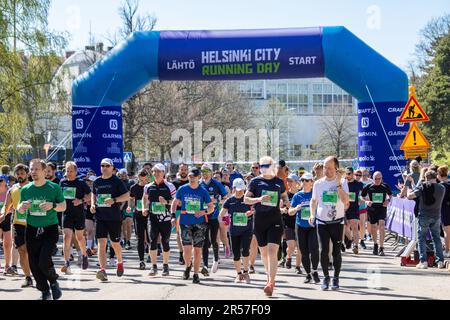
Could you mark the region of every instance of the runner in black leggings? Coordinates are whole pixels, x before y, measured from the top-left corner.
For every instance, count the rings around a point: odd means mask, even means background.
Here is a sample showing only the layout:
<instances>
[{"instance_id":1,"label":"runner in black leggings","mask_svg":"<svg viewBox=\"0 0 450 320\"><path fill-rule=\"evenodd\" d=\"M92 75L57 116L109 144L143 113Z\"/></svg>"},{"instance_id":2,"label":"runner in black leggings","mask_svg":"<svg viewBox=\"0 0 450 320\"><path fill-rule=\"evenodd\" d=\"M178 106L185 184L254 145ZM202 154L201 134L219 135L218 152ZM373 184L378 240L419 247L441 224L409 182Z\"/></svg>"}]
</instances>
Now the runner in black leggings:
<instances>
[{"instance_id":1,"label":"runner in black leggings","mask_svg":"<svg viewBox=\"0 0 450 320\"><path fill-rule=\"evenodd\" d=\"M333 290L339 289L339 277L341 268L342 260L340 248L341 248L344 224L345 209L349 207L349 190L346 180L342 178L342 171L338 172L339 163L336 157L328 157L324 162L324 177L318 180L314 185L312 194L310 223L313 224L315 220L318 225L318 231L321 247L321 257L320 259L323 272L325 277L322 286L322 290L328 290L330 282L329 271L329 245L331 240L333 248L332 249L334 272L333 282L331 288Z\"/></svg>"},{"instance_id":2,"label":"runner in black leggings","mask_svg":"<svg viewBox=\"0 0 450 320\"><path fill-rule=\"evenodd\" d=\"M296 215L296 228L297 242L301 252L303 265L307 274L307 276L304 283L310 283L313 279L316 284L320 282L320 279L317 270L319 262L319 248L317 234L317 229L314 224L309 224L310 210L310 202L312 195L313 177L311 173L304 173L301 179L303 190L295 194L292 200L289 212L290 215ZM312 266L312 276L311 273L311 264Z\"/></svg>"},{"instance_id":3,"label":"runner in black leggings","mask_svg":"<svg viewBox=\"0 0 450 320\"><path fill-rule=\"evenodd\" d=\"M240 178L233 179L233 196L226 200L220 213L219 217L223 217L227 214L231 217L230 233L234 264L237 274L235 281L237 283L244 281L248 284L250 283L249 270L249 264L250 246L253 235L253 220L252 218L254 211L252 211L250 206L244 203L244 195L246 187L244 180ZM241 266L241 251L244 263L244 273L242 273Z\"/></svg>"},{"instance_id":4,"label":"runner in black leggings","mask_svg":"<svg viewBox=\"0 0 450 320\"><path fill-rule=\"evenodd\" d=\"M202 175L202 179L200 182L200 186L204 188L210 195L211 199L214 204L214 212L208 218L208 229L204 243L202 255L203 255L203 266L201 273L205 276L209 276L208 268L209 252L209 248L212 244L213 249L214 259L212 270L213 274L217 272L219 263L219 245L217 239L220 226L218 218L219 212L219 204L226 198L228 193L223 184L215 179L212 178L213 173L212 166L206 163L201 167Z\"/></svg>"},{"instance_id":5,"label":"runner in black leggings","mask_svg":"<svg viewBox=\"0 0 450 320\"><path fill-rule=\"evenodd\" d=\"M130 199L128 205L127 212L131 213L134 208L135 210L136 232L138 243L138 253L140 262L139 269L141 270L145 270L145 264L144 260L145 250L145 242L149 239L148 230L148 212L143 212L142 197L143 199L145 185L148 183L148 175L147 171L143 169L138 176L138 183L132 186L130 190Z\"/></svg>"}]
</instances>

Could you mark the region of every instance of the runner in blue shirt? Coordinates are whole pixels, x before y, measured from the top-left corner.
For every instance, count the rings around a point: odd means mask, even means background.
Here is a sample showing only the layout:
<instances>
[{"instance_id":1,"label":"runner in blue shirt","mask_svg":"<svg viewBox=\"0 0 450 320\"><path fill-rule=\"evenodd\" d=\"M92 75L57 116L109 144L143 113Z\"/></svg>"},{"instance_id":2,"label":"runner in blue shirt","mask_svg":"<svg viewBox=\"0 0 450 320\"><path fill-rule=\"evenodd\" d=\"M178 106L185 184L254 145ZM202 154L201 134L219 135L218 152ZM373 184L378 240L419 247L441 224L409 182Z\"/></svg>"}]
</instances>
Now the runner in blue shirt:
<instances>
[{"instance_id":1,"label":"runner in blue shirt","mask_svg":"<svg viewBox=\"0 0 450 320\"><path fill-rule=\"evenodd\" d=\"M181 214L179 218L183 248L184 261L186 262L186 269L183 275L183 280L189 280L192 265L191 259L192 253L192 247L194 247L194 272L193 283L201 283L198 274L200 270L201 256L207 228L208 216L214 212L214 206L208 192L199 185L199 179L201 174L199 168L191 167L189 174L189 184L183 185L177 190L175 198L171 205L172 225L175 226L175 217L178 204L181 206Z\"/></svg>"},{"instance_id":2,"label":"runner in blue shirt","mask_svg":"<svg viewBox=\"0 0 450 320\"><path fill-rule=\"evenodd\" d=\"M289 215L296 215L296 230L298 245L301 251L302 263L307 274L304 283L310 283L313 279L316 284L320 283L320 279L317 270L319 262L319 249L316 226L309 223L310 211L310 202L312 195L313 177L311 173L305 172L301 178L303 189L294 195L291 203L291 207L289 210ZM312 266L312 275L311 272L311 264Z\"/></svg>"}]
</instances>

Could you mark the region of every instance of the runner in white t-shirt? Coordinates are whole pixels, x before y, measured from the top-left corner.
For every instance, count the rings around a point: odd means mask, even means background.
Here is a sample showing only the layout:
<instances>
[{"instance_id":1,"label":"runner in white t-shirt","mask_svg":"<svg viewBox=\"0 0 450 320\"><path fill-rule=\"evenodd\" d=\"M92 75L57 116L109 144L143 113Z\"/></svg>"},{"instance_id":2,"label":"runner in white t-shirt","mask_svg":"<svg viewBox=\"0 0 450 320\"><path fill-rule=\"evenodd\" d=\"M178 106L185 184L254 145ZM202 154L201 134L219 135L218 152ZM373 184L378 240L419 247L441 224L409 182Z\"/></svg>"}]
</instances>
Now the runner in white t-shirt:
<instances>
[{"instance_id":1,"label":"runner in white t-shirt","mask_svg":"<svg viewBox=\"0 0 450 320\"><path fill-rule=\"evenodd\" d=\"M315 221L318 226L318 232L321 245L321 264L325 278L323 279L322 290L328 290L330 281L329 272L329 256L328 256L330 241L332 242L332 246L334 273L333 283L331 289L336 291L339 287L339 276L342 262L341 251L340 251L343 235L345 210L349 205L348 186L346 181L342 178L342 174L339 170L339 163L337 158L333 157L328 157L324 162L324 172L325 176L317 181L313 187L311 203L311 213L310 222L312 225Z\"/></svg>"}]
</instances>

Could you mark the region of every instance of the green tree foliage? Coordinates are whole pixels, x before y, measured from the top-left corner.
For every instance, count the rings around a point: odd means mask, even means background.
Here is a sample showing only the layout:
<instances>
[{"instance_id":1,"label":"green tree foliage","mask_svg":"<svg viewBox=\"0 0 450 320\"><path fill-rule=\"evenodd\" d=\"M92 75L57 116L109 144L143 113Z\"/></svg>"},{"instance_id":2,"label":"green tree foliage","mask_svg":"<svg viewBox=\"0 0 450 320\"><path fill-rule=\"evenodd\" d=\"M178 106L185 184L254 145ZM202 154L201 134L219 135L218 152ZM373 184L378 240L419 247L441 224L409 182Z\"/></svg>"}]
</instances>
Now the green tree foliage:
<instances>
[{"instance_id":1,"label":"green tree foliage","mask_svg":"<svg viewBox=\"0 0 450 320\"><path fill-rule=\"evenodd\" d=\"M417 48L416 52L420 75L416 82L418 98L431 120L423 124L424 132L429 139L432 145L432 161L439 164L450 163L450 85L450 14L431 20L421 32L422 39Z\"/></svg>"},{"instance_id":2,"label":"green tree foliage","mask_svg":"<svg viewBox=\"0 0 450 320\"><path fill-rule=\"evenodd\" d=\"M61 63L61 53L66 44L66 37L62 34L49 30L47 18L51 4L50 0L0 0L0 104L4 112L0 113L0 134L1 138L0 151L0 161L13 163L18 160L19 155L25 151L17 146L22 145L35 145L38 140L35 130L38 115L48 114L50 103L50 84L57 66Z\"/></svg>"}]
</instances>

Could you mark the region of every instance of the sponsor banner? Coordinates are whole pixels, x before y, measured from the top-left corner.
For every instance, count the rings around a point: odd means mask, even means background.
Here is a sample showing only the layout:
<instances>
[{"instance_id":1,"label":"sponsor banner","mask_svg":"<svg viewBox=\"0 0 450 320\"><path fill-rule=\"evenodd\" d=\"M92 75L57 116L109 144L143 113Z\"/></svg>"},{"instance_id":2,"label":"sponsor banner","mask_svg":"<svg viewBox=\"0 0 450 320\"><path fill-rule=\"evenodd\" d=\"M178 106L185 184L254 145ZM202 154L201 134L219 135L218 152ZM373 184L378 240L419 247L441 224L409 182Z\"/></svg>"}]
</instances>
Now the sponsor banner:
<instances>
[{"instance_id":1,"label":"sponsor banner","mask_svg":"<svg viewBox=\"0 0 450 320\"><path fill-rule=\"evenodd\" d=\"M405 104L404 100L399 102L388 102L376 103L374 108L372 103L358 103L358 158L359 166L369 169L372 175L374 171L381 171L385 182L388 183L394 192L396 191L395 185L402 180L400 172L406 164L406 158L400 148L409 128L403 123L399 123L399 118L403 110ZM386 138L387 134L390 143L395 154L393 154ZM382 124L377 116L376 110L378 111ZM386 135L383 130L383 126L386 133Z\"/></svg>"},{"instance_id":2,"label":"sponsor banner","mask_svg":"<svg viewBox=\"0 0 450 320\"><path fill-rule=\"evenodd\" d=\"M72 108L72 125L73 159L77 164L79 173L85 174L88 170L94 170L99 176L100 172L100 163L103 158L111 158L116 168L123 168L123 142L122 113L121 106L106 106L102 107L96 106L78 106L74 105Z\"/></svg>"},{"instance_id":3,"label":"sponsor banner","mask_svg":"<svg viewBox=\"0 0 450 320\"><path fill-rule=\"evenodd\" d=\"M324 73L324 63L322 45L322 28L298 28L296 29L237 30L197 31L161 31L160 36L158 66L160 80L234 80L296 78L300 75L305 78L310 77L322 77Z\"/></svg>"}]
</instances>

